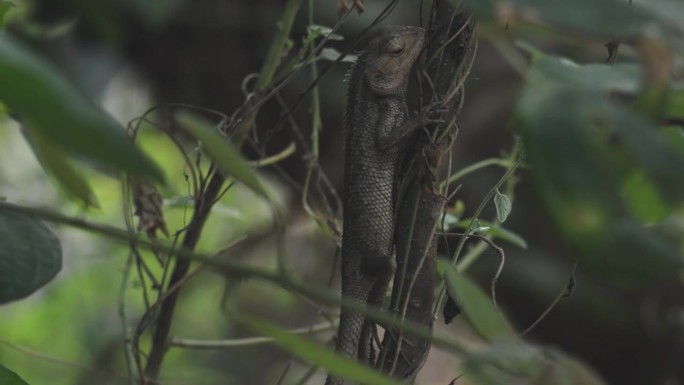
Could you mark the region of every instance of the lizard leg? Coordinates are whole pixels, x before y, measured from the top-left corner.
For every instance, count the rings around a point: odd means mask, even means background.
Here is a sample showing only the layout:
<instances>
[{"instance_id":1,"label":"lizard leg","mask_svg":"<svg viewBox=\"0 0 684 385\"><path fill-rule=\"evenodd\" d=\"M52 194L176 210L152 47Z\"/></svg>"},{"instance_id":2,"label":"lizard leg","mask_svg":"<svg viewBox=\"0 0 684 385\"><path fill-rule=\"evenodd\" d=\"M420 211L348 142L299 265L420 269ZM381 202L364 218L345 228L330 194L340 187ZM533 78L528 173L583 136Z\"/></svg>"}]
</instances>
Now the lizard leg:
<instances>
[{"instance_id":1,"label":"lizard leg","mask_svg":"<svg viewBox=\"0 0 684 385\"><path fill-rule=\"evenodd\" d=\"M376 139L376 144L377 148L384 152L399 145L407 139L409 135L413 134L416 130L431 123L443 123L444 119L436 119L431 116L438 112L442 112L442 110L438 110L428 106L422 110L415 116L412 118L404 120L401 124L396 125L384 130L379 130Z\"/></svg>"}]
</instances>

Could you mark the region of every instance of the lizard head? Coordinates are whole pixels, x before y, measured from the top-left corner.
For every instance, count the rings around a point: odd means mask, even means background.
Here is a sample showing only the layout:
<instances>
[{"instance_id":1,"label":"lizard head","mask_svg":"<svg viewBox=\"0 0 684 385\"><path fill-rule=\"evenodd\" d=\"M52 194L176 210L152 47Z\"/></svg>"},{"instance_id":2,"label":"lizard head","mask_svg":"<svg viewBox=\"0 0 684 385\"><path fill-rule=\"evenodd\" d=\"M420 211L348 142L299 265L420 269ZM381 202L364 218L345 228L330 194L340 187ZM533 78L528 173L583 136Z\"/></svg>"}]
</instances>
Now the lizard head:
<instances>
[{"instance_id":1,"label":"lizard head","mask_svg":"<svg viewBox=\"0 0 684 385\"><path fill-rule=\"evenodd\" d=\"M378 30L368 44L361 57L365 64L364 71L364 76L366 83L371 90L377 94L382 95L394 94L405 90L410 71L424 45L425 32L422 28L413 26L387 26Z\"/></svg>"}]
</instances>

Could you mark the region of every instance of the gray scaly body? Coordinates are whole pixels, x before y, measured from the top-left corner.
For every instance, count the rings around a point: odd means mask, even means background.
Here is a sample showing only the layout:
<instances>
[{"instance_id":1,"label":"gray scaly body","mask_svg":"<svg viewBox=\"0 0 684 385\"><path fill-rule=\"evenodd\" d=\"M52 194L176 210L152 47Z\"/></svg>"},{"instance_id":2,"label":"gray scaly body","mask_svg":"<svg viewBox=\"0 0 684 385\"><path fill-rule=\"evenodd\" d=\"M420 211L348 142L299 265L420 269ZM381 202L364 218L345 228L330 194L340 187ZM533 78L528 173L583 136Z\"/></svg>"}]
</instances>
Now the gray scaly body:
<instances>
[{"instance_id":1,"label":"gray scaly body","mask_svg":"<svg viewBox=\"0 0 684 385\"><path fill-rule=\"evenodd\" d=\"M351 72L345 120L346 139L344 187L344 219L342 249L342 297L363 305L381 306L388 284L394 271L393 244L395 179L401 148L401 142L417 125L407 118L405 95L410 71L423 46L424 32L422 28L406 26L389 26L379 30L363 51ZM370 359L372 322L366 321L363 314L342 309L335 350L340 354L366 362ZM326 385L342 384L342 380L329 376Z\"/></svg>"}]
</instances>

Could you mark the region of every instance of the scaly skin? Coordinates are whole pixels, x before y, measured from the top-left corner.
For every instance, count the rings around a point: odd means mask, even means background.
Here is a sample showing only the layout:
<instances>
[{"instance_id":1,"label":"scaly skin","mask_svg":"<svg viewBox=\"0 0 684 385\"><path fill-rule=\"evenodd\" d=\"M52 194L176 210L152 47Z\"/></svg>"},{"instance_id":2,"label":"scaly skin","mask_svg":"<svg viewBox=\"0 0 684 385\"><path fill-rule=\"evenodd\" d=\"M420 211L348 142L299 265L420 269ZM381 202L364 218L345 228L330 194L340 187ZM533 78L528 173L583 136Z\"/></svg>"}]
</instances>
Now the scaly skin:
<instances>
[{"instance_id":1,"label":"scaly skin","mask_svg":"<svg viewBox=\"0 0 684 385\"><path fill-rule=\"evenodd\" d=\"M424 30L418 27L404 26L388 26L379 30L361 53L357 62L351 71L345 120L345 172L344 219L342 249L342 298L364 305L380 307L396 264L393 257L393 242L395 182L402 140L416 128L417 124L407 118L405 95L410 71L419 55L424 43ZM366 320L363 314L342 309L336 344L337 353L368 363L370 358L372 322ZM329 375L325 385L341 385L344 381Z\"/></svg>"}]
</instances>

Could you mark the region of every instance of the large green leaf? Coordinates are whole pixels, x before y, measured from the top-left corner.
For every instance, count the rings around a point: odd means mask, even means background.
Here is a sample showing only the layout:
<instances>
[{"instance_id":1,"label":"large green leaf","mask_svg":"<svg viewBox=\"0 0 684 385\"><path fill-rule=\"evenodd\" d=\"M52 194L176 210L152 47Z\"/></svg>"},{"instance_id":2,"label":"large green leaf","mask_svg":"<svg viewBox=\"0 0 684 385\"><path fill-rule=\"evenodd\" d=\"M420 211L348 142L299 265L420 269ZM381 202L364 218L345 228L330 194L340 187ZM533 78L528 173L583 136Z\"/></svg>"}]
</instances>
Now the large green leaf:
<instances>
[{"instance_id":1,"label":"large green leaf","mask_svg":"<svg viewBox=\"0 0 684 385\"><path fill-rule=\"evenodd\" d=\"M15 7L13 3L7 2L9 1L0 0L0 27L3 27L4 23L4 18L8 11Z\"/></svg>"},{"instance_id":2,"label":"large green leaf","mask_svg":"<svg viewBox=\"0 0 684 385\"><path fill-rule=\"evenodd\" d=\"M15 373L4 366L0 363L0 385L29 385L24 380Z\"/></svg>"},{"instance_id":3,"label":"large green leaf","mask_svg":"<svg viewBox=\"0 0 684 385\"><path fill-rule=\"evenodd\" d=\"M176 117L181 127L191 135L202 143L203 148L216 163L219 169L243 183L248 187L258 194L266 198L270 198L268 192L257 176L255 171L244 161L238 149L234 146L225 138L216 132L213 126L204 119L188 113L181 113Z\"/></svg>"},{"instance_id":4,"label":"large green leaf","mask_svg":"<svg viewBox=\"0 0 684 385\"><path fill-rule=\"evenodd\" d=\"M505 339L516 339L517 335L515 331L500 311L496 309L492 302L477 285L468 278L460 273L450 263L445 263L446 267L445 276L449 291L453 298L455 298L461 307L464 314L475 331L484 339L490 341Z\"/></svg>"},{"instance_id":5,"label":"large green leaf","mask_svg":"<svg viewBox=\"0 0 684 385\"><path fill-rule=\"evenodd\" d=\"M49 144L59 146L71 154L136 175L146 175L163 181L162 172L150 159L132 144L122 127L90 100L83 95L54 67L5 34L0 35L0 99L29 127L44 138Z\"/></svg>"},{"instance_id":6,"label":"large green leaf","mask_svg":"<svg viewBox=\"0 0 684 385\"><path fill-rule=\"evenodd\" d=\"M665 20L660 13L654 11L648 7L634 6L628 6L627 2L622 0L575 0L571 1L559 0L464 0L465 4L479 16L482 21L498 19L501 23L514 23L520 20L536 24L549 25L553 27L578 33L596 36L628 38L654 32L665 24L669 24L669 20Z\"/></svg>"},{"instance_id":7,"label":"large green leaf","mask_svg":"<svg viewBox=\"0 0 684 385\"><path fill-rule=\"evenodd\" d=\"M624 146L625 151L656 185L664 198L675 207L684 203L684 155L659 131L655 125L623 108L605 103L606 121L613 129L612 133L620 139Z\"/></svg>"},{"instance_id":8,"label":"large green leaf","mask_svg":"<svg viewBox=\"0 0 684 385\"><path fill-rule=\"evenodd\" d=\"M469 353L465 358L461 366L468 383L475 385L525 384L530 384L534 378L538 377L543 368L544 355L537 348L517 340L515 341L499 342L486 346L479 350Z\"/></svg>"},{"instance_id":9,"label":"large green leaf","mask_svg":"<svg viewBox=\"0 0 684 385\"><path fill-rule=\"evenodd\" d=\"M89 183L63 151L59 147L52 146L48 143L39 135L32 134L30 128L26 127L24 131L25 136L34 153L44 169L48 174L53 176L56 181L69 195L81 201L85 207L91 206L98 207L97 199Z\"/></svg>"},{"instance_id":10,"label":"large green leaf","mask_svg":"<svg viewBox=\"0 0 684 385\"><path fill-rule=\"evenodd\" d=\"M604 383L596 373L590 368L581 362L566 355L559 351L547 349L545 351L546 355L543 366L538 375L530 385L604 385Z\"/></svg>"},{"instance_id":11,"label":"large green leaf","mask_svg":"<svg viewBox=\"0 0 684 385\"><path fill-rule=\"evenodd\" d=\"M61 268L62 260L62 255L60 243L56 236L41 222L29 216L0 210L0 304L26 297L53 279Z\"/></svg>"},{"instance_id":12,"label":"large green leaf","mask_svg":"<svg viewBox=\"0 0 684 385\"><path fill-rule=\"evenodd\" d=\"M524 129L524 140L528 162L541 197L562 233L585 256L583 263L612 282L626 287L674 277L683 264L675 245L631 217L622 198L620 174L614 159L609 154L613 149L609 147L611 135L618 133L638 138L643 148L636 149L637 139L625 137L624 156L633 157L637 165L643 167L648 177L657 184L665 180L662 175L676 175L675 171L661 168L680 167L672 159L669 149L651 135L659 135L655 129L650 133L644 133L643 121L623 110L612 106L601 93L589 90L564 87L557 84L538 82L529 84L519 108L519 121ZM680 181L672 181L670 188L679 189Z\"/></svg>"},{"instance_id":13,"label":"large green leaf","mask_svg":"<svg viewBox=\"0 0 684 385\"><path fill-rule=\"evenodd\" d=\"M474 352L465 357L462 368L467 379L475 385L525 384L532 385L605 385L600 378L593 370L582 363L558 351L547 348L543 349L517 341L512 342L496 343Z\"/></svg>"},{"instance_id":14,"label":"large green leaf","mask_svg":"<svg viewBox=\"0 0 684 385\"><path fill-rule=\"evenodd\" d=\"M540 81L555 82L568 87L579 88L600 91L613 91L627 93L634 93L639 90L642 74L641 68L637 64L629 63L619 63L614 65L602 64L590 64L580 65L566 58L551 56L540 56L535 62L528 78L530 82Z\"/></svg>"},{"instance_id":15,"label":"large green leaf","mask_svg":"<svg viewBox=\"0 0 684 385\"><path fill-rule=\"evenodd\" d=\"M625 176L622 187L622 194L626 201L628 207L635 217L646 223L654 223L663 219L672 212L663 201L659 192L651 181L650 181L642 170L637 169L632 171Z\"/></svg>"},{"instance_id":16,"label":"large green leaf","mask_svg":"<svg viewBox=\"0 0 684 385\"><path fill-rule=\"evenodd\" d=\"M332 350L313 343L300 336L288 332L277 326L259 317L239 312L238 321L258 333L273 338L274 342L296 356L313 364L324 368L337 376L353 381L358 384L375 385L398 385L398 383L390 378L352 360L335 354Z\"/></svg>"}]
</instances>

